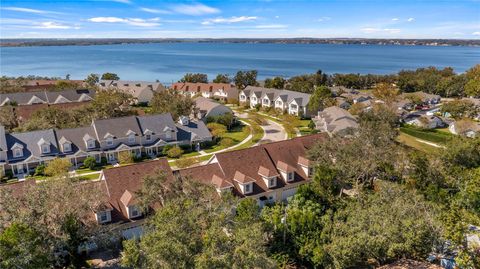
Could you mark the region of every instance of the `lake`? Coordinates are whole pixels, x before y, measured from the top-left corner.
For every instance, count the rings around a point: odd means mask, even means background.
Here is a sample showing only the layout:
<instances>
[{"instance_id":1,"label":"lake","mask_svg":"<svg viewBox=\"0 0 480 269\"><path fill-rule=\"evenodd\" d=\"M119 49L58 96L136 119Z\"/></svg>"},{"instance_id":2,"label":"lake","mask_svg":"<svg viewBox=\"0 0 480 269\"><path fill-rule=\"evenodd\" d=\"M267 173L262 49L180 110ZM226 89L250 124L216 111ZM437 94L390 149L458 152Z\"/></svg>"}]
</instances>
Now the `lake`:
<instances>
[{"instance_id":1,"label":"lake","mask_svg":"<svg viewBox=\"0 0 480 269\"><path fill-rule=\"evenodd\" d=\"M260 79L277 75L286 77L313 72L320 69L328 73L365 73L382 74L395 73L402 69L414 69L419 67L434 66L441 68L451 66L458 72L462 72L480 62L480 47L393 46L369 45L298 44L257 44L235 43L160 43L156 44L136 44L81 46L0 47L0 74L8 76L32 75L65 77L69 73L72 79L83 79L90 73L99 73L110 72L117 73L121 79L132 80L157 80L168 84L178 80L187 72L197 72L206 73L212 80L217 73L235 74L239 70L258 69Z\"/></svg>"}]
</instances>

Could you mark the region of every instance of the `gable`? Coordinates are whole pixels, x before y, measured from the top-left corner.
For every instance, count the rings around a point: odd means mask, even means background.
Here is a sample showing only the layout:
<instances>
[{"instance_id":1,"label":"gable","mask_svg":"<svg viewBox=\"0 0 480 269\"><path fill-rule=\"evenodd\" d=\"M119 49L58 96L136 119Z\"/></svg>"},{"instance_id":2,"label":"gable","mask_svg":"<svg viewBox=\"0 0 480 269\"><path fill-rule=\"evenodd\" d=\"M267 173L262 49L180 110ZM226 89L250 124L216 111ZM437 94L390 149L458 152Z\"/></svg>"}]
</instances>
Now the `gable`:
<instances>
[{"instance_id":1,"label":"gable","mask_svg":"<svg viewBox=\"0 0 480 269\"><path fill-rule=\"evenodd\" d=\"M64 97L65 96L59 95L54 102L55 104L60 103L67 103L71 102L71 101Z\"/></svg>"}]
</instances>

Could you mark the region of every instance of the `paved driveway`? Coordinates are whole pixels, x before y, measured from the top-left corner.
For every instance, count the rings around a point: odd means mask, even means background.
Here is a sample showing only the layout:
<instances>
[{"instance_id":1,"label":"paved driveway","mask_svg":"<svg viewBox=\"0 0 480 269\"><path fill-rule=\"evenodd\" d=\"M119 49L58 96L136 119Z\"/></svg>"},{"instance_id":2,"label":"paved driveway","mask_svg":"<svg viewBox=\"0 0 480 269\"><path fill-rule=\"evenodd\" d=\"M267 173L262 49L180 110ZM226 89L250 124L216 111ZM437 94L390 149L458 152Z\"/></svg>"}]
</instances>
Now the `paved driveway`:
<instances>
[{"instance_id":1,"label":"paved driveway","mask_svg":"<svg viewBox=\"0 0 480 269\"><path fill-rule=\"evenodd\" d=\"M268 124L260 126L264 129L264 135L262 139L258 142L259 144L279 141L286 140L288 136L287 135L283 127L283 126L278 123L268 119L266 119L267 123Z\"/></svg>"}]
</instances>

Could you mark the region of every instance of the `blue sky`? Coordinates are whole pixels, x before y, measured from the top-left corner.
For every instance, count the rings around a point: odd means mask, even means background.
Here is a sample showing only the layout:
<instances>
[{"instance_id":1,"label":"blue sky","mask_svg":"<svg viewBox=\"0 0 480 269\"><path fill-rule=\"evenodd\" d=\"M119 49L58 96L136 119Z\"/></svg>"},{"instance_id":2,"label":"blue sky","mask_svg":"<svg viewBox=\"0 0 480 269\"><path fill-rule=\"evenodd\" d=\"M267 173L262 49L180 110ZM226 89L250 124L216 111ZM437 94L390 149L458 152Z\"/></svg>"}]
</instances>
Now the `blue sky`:
<instances>
[{"instance_id":1,"label":"blue sky","mask_svg":"<svg viewBox=\"0 0 480 269\"><path fill-rule=\"evenodd\" d=\"M55 1L37 0L19 1L1 0L0 13L0 38L102 38L125 37L152 38L253 37L318 37L323 38L346 37L381 38L447 38L480 39L480 0L425 0L421 1L403 0L364 1L357 0L343 1L277 1L273 0L221 1L156 1L134 0L59 0Z\"/></svg>"}]
</instances>

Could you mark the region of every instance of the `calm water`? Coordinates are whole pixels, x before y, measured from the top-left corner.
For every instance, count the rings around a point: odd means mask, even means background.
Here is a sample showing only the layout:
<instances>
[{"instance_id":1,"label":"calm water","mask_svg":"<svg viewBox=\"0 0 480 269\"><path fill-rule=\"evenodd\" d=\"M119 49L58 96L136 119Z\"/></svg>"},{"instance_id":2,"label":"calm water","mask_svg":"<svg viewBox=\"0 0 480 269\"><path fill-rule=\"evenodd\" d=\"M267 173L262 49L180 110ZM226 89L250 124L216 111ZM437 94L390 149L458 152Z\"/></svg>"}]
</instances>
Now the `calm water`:
<instances>
[{"instance_id":1,"label":"calm water","mask_svg":"<svg viewBox=\"0 0 480 269\"><path fill-rule=\"evenodd\" d=\"M53 76L63 77L69 73L72 79L83 79L90 73L115 72L123 79L136 80L159 80L167 84L177 80L186 72L197 72L208 73L210 80L218 73L234 74L237 70L254 69L259 70L259 79L276 75L288 77L299 74L310 73L320 69L328 73L373 73L380 74L395 73L402 69L411 69L428 66L444 67L451 66L458 72L462 72L480 62L480 48L470 47L387 46L366 45L280 44L235 44L213 43L172 43L170 44L137 44L86 46L29 47L0 48L1 64L0 74L9 76L30 75Z\"/></svg>"}]
</instances>

